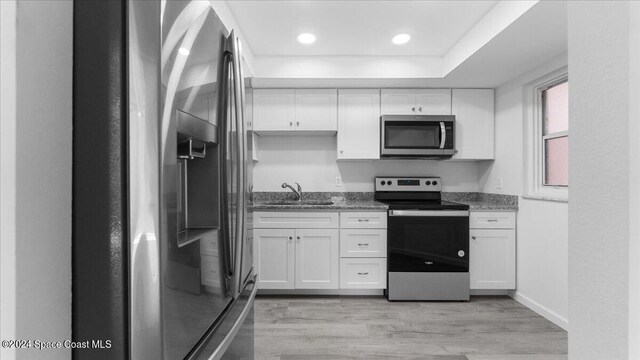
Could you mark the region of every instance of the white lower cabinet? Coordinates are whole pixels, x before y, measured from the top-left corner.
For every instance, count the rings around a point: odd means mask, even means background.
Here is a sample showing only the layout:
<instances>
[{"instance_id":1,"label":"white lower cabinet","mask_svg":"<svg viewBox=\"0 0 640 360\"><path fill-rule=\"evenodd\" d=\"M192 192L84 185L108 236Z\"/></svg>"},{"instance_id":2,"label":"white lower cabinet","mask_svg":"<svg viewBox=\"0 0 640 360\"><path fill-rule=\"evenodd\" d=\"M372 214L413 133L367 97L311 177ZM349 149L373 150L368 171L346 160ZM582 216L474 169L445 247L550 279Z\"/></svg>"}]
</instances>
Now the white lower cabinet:
<instances>
[{"instance_id":1,"label":"white lower cabinet","mask_svg":"<svg viewBox=\"0 0 640 360\"><path fill-rule=\"evenodd\" d=\"M258 280L259 288L266 289L294 289L295 252L294 243L295 230L291 229L254 229L254 240L257 247L256 256L256 267L258 275Z\"/></svg>"},{"instance_id":2,"label":"white lower cabinet","mask_svg":"<svg viewBox=\"0 0 640 360\"><path fill-rule=\"evenodd\" d=\"M339 285L339 241L337 229L297 229L295 234L296 238L295 250L296 254L295 269L295 289L337 289Z\"/></svg>"},{"instance_id":3,"label":"white lower cabinet","mask_svg":"<svg viewBox=\"0 0 640 360\"><path fill-rule=\"evenodd\" d=\"M387 234L386 229L340 229L340 257L386 257L387 251L386 245L387 241Z\"/></svg>"},{"instance_id":4,"label":"white lower cabinet","mask_svg":"<svg viewBox=\"0 0 640 360\"><path fill-rule=\"evenodd\" d=\"M300 289L312 290L343 289L361 289L370 290L386 288L386 258L387 254L386 233L386 212L332 212L256 211L254 215L254 227L255 265L258 275L258 288L287 290Z\"/></svg>"},{"instance_id":5,"label":"white lower cabinet","mask_svg":"<svg viewBox=\"0 0 640 360\"><path fill-rule=\"evenodd\" d=\"M345 289L386 289L386 279L387 275L386 268L386 258L340 258L340 288Z\"/></svg>"},{"instance_id":6,"label":"white lower cabinet","mask_svg":"<svg viewBox=\"0 0 640 360\"><path fill-rule=\"evenodd\" d=\"M471 214L471 218L482 219L486 221L471 221L469 246L470 256L470 288L486 290L510 290L516 288L516 244L515 213L503 212L481 212ZM505 219L515 219L511 221L503 221L487 222L486 219ZM492 226L494 228L486 228Z\"/></svg>"}]
</instances>

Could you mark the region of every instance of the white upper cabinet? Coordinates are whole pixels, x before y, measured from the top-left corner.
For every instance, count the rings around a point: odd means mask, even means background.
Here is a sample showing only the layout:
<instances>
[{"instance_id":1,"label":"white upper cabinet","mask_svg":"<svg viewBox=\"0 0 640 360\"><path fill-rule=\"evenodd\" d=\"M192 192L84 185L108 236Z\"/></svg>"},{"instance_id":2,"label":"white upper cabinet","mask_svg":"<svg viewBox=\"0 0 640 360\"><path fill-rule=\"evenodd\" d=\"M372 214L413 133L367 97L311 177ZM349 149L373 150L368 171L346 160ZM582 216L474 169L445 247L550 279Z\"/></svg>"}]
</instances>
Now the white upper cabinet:
<instances>
[{"instance_id":1,"label":"white upper cabinet","mask_svg":"<svg viewBox=\"0 0 640 360\"><path fill-rule=\"evenodd\" d=\"M416 113L419 115L451 115L451 89L418 89L416 92Z\"/></svg>"},{"instance_id":2,"label":"white upper cabinet","mask_svg":"<svg viewBox=\"0 0 640 360\"><path fill-rule=\"evenodd\" d=\"M381 111L382 115L401 115L416 114L416 94L414 89L381 89Z\"/></svg>"},{"instance_id":3,"label":"white upper cabinet","mask_svg":"<svg viewBox=\"0 0 640 360\"><path fill-rule=\"evenodd\" d=\"M451 89L381 89L381 113L384 115L451 115Z\"/></svg>"},{"instance_id":4,"label":"white upper cabinet","mask_svg":"<svg viewBox=\"0 0 640 360\"><path fill-rule=\"evenodd\" d=\"M295 109L296 129L307 131L337 131L337 89L295 89Z\"/></svg>"},{"instance_id":5,"label":"white upper cabinet","mask_svg":"<svg viewBox=\"0 0 640 360\"><path fill-rule=\"evenodd\" d=\"M253 129L255 132L266 131L285 131L294 129L295 121L295 97L294 90L290 89L254 89L253 96L254 109L253 112Z\"/></svg>"},{"instance_id":6,"label":"white upper cabinet","mask_svg":"<svg viewBox=\"0 0 640 360\"><path fill-rule=\"evenodd\" d=\"M455 147L458 151L452 159L465 160L475 160L494 159L494 93L493 89L452 89L452 114L456 116L455 131Z\"/></svg>"},{"instance_id":7,"label":"white upper cabinet","mask_svg":"<svg viewBox=\"0 0 640 360\"><path fill-rule=\"evenodd\" d=\"M380 153L380 89L340 89L338 92L338 122L337 145L337 159L342 160L375 159L379 159Z\"/></svg>"},{"instance_id":8,"label":"white upper cabinet","mask_svg":"<svg viewBox=\"0 0 640 360\"><path fill-rule=\"evenodd\" d=\"M254 121L254 131L260 134L273 133L316 132L327 132L334 133L337 129L337 89L254 89Z\"/></svg>"}]
</instances>

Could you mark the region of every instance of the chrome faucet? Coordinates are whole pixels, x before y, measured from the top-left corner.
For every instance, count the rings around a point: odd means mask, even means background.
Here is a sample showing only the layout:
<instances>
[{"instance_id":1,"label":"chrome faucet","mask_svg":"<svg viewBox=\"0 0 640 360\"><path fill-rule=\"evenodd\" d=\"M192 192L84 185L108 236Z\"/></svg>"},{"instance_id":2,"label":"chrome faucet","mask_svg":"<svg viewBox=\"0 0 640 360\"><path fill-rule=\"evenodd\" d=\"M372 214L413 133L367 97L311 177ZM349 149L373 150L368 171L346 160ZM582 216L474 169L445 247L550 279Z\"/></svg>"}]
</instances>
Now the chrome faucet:
<instances>
[{"instance_id":1,"label":"chrome faucet","mask_svg":"<svg viewBox=\"0 0 640 360\"><path fill-rule=\"evenodd\" d=\"M302 189L299 183L295 182L295 183L297 186L297 190L292 187L292 186L286 183L281 184L282 188L288 188L296 195L296 199L297 201L301 201L302 199Z\"/></svg>"}]
</instances>

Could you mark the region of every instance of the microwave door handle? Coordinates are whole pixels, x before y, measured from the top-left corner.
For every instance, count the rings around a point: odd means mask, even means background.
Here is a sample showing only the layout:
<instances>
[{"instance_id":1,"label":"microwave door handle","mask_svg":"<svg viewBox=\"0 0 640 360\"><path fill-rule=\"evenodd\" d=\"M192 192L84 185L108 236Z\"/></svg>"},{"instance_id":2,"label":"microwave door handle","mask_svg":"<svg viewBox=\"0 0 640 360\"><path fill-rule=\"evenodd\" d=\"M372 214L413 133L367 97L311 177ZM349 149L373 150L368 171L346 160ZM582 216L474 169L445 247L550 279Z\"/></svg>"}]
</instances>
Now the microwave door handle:
<instances>
[{"instance_id":1,"label":"microwave door handle","mask_svg":"<svg viewBox=\"0 0 640 360\"><path fill-rule=\"evenodd\" d=\"M444 122L440 122L441 139L440 144L440 149L444 149L445 145L446 137L446 133L445 124Z\"/></svg>"}]
</instances>

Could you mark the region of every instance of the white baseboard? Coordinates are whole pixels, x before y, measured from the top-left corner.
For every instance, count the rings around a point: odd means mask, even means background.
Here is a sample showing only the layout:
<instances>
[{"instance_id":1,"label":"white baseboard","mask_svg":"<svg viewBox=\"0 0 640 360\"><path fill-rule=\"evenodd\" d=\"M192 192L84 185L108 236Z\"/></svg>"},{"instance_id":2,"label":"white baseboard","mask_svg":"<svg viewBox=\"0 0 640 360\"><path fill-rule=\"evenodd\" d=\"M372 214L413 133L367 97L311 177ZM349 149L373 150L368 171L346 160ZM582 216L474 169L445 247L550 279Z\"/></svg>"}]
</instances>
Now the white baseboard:
<instances>
[{"instance_id":1,"label":"white baseboard","mask_svg":"<svg viewBox=\"0 0 640 360\"><path fill-rule=\"evenodd\" d=\"M531 299L517 291L508 295L538 314L544 317L558 326L567 331L568 331L568 320L555 312L541 305L535 301Z\"/></svg>"},{"instance_id":2,"label":"white baseboard","mask_svg":"<svg viewBox=\"0 0 640 360\"><path fill-rule=\"evenodd\" d=\"M473 296L510 296L509 291L510 290L496 290L476 289L471 289L470 291L470 295Z\"/></svg>"},{"instance_id":3,"label":"white baseboard","mask_svg":"<svg viewBox=\"0 0 640 360\"><path fill-rule=\"evenodd\" d=\"M290 295L294 296L301 295L333 296L383 296L384 294L382 289L319 289L315 290L307 289L289 289L285 290L275 289L259 289L257 293L259 295Z\"/></svg>"}]
</instances>

